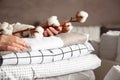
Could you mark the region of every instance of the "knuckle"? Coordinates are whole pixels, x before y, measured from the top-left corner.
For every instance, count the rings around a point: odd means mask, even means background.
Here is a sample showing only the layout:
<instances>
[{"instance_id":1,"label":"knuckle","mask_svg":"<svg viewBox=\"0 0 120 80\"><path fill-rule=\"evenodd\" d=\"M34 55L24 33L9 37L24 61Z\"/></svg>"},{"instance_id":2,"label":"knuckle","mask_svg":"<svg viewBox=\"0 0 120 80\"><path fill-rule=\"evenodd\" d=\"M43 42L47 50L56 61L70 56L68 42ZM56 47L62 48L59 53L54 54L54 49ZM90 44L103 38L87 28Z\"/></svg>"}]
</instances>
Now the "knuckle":
<instances>
[{"instance_id":1,"label":"knuckle","mask_svg":"<svg viewBox=\"0 0 120 80\"><path fill-rule=\"evenodd\" d=\"M6 46L13 46L15 44L11 41L10 41L6 43Z\"/></svg>"},{"instance_id":2,"label":"knuckle","mask_svg":"<svg viewBox=\"0 0 120 80\"><path fill-rule=\"evenodd\" d=\"M1 35L0 38L0 42L5 36L5 35Z\"/></svg>"},{"instance_id":3,"label":"knuckle","mask_svg":"<svg viewBox=\"0 0 120 80\"><path fill-rule=\"evenodd\" d=\"M7 46L6 45L5 50L9 50L9 46Z\"/></svg>"},{"instance_id":4,"label":"knuckle","mask_svg":"<svg viewBox=\"0 0 120 80\"><path fill-rule=\"evenodd\" d=\"M17 37L13 36L11 39L12 42L16 42L17 41Z\"/></svg>"}]
</instances>

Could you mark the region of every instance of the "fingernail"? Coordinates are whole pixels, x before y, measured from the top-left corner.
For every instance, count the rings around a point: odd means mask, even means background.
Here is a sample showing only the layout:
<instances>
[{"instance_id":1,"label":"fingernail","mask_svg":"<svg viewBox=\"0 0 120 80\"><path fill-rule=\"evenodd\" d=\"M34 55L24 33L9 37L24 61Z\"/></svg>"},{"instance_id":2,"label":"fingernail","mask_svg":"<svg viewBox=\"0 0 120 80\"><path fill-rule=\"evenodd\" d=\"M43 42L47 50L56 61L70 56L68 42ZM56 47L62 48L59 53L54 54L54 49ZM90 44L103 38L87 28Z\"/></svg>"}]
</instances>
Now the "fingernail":
<instances>
[{"instance_id":1,"label":"fingernail","mask_svg":"<svg viewBox=\"0 0 120 80\"><path fill-rule=\"evenodd\" d=\"M24 44L24 47L29 47L29 45L28 44Z\"/></svg>"},{"instance_id":2,"label":"fingernail","mask_svg":"<svg viewBox=\"0 0 120 80\"><path fill-rule=\"evenodd\" d=\"M22 50L20 51L28 51L29 48L24 47L20 49Z\"/></svg>"},{"instance_id":3,"label":"fingernail","mask_svg":"<svg viewBox=\"0 0 120 80\"><path fill-rule=\"evenodd\" d=\"M18 48L15 48L15 51L22 51Z\"/></svg>"}]
</instances>

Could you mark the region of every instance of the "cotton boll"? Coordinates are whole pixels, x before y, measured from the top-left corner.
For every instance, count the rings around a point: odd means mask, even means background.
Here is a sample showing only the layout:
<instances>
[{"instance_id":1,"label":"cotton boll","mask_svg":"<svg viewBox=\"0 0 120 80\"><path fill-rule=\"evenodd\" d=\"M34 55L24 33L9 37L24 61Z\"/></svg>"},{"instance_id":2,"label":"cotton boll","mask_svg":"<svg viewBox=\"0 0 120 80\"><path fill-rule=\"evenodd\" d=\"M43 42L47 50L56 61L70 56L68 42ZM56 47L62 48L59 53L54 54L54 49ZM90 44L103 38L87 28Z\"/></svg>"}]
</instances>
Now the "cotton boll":
<instances>
[{"instance_id":1,"label":"cotton boll","mask_svg":"<svg viewBox=\"0 0 120 80\"><path fill-rule=\"evenodd\" d=\"M9 25L9 23L5 22L4 21L1 25L1 28L4 30L6 30Z\"/></svg>"},{"instance_id":2,"label":"cotton boll","mask_svg":"<svg viewBox=\"0 0 120 80\"><path fill-rule=\"evenodd\" d=\"M12 34L13 30L13 26L6 22L3 22L3 24L1 24L1 29L3 29L3 34L13 35Z\"/></svg>"},{"instance_id":3,"label":"cotton boll","mask_svg":"<svg viewBox=\"0 0 120 80\"><path fill-rule=\"evenodd\" d=\"M50 16L52 17L48 18L48 25L51 26L51 25L56 26L60 26L60 24L57 18L57 16Z\"/></svg>"},{"instance_id":4,"label":"cotton boll","mask_svg":"<svg viewBox=\"0 0 120 80\"><path fill-rule=\"evenodd\" d=\"M43 36L44 29L40 26L38 26L35 31L36 31L38 32L34 33L34 37L37 38L39 37L40 38L44 37Z\"/></svg>"},{"instance_id":5,"label":"cotton boll","mask_svg":"<svg viewBox=\"0 0 120 80\"><path fill-rule=\"evenodd\" d=\"M34 38L43 38L43 34L38 33L34 33L33 39Z\"/></svg>"},{"instance_id":6,"label":"cotton boll","mask_svg":"<svg viewBox=\"0 0 120 80\"><path fill-rule=\"evenodd\" d=\"M44 31L44 29L40 26L39 25L36 29L36 31L40 32L41 33L45 32Z\"/></svg>"},{"instance_id":7,"label":"cotton boll","mask_svg":"<svg viewBox=\"0 0 120 80\"><path fill-rule=\"evenodd\" d=\"M28 25L28 24L22 24L18 22L16 24L12 24L13 25L13 28L14 29L13 32L15 33L14 35L19 36L19 37L31 37L32 34L31 34L31 32L29 31L29 29L35 28L34 26L31 25ZM27 30L27 31L23 31L23 30ZM20 32L22 32L22 34ZM23 31L23 32L22 31Z\"/></svg>"},{"instance_id":8,"label":"cotton boll","mask_svg":"<svg viewBox=\"0 0 120 80\"><path fill-rule=\"evenodd\" d=\"M12 35L13 31L13 26L11 25L9 25L7 30L6 33L6 34L11 35Z\"/></svg>"},{"instance_id":9,"label":"cotton boll","mask_svg":"<svg viewBox=\"0 0 120 80\"><path fill-rule=\"evenodd\" d=\"M26 24L22 24L18 22L15 24L14 23L14 28L13 32L18 32L16 31L24 30L30 28L36 28L34 26Z\"/></svg>"},{"instance_id":10,"label":"cotton boll","mask_svg":"<svg viewBox=\"0 0 120 80\"><path fill-rule=\"evenodd\" d=\"M81 16L83 18L79 21L82 23L84 23L88 17L88 13L84 11L80 11L80 13L79 11L77 15L78 17Z\"/></svg>"},{"instance_id":11,"label":"cotton boll","mask_svg":"<svg viewBox=\"0 0 120 80\"><path fill-rule=\"evenodd\" d=\"M14 27L13 32L19 31L24 29L20 29L23 27L21 27L21 23L17 22L18 23L13 24L13 29Z\"/></svg>"},{"instance_id":12,"label":"cotton boll","mask_svg":"<svg viewBox=\"0 0 120 80\"><path fill-rule=\"evenodd\" d=\"M72 24L73 23L69 22L65 24L69 29L68 33L69 32L73 29L73 28Z\"/></svg>"}]
</instances>

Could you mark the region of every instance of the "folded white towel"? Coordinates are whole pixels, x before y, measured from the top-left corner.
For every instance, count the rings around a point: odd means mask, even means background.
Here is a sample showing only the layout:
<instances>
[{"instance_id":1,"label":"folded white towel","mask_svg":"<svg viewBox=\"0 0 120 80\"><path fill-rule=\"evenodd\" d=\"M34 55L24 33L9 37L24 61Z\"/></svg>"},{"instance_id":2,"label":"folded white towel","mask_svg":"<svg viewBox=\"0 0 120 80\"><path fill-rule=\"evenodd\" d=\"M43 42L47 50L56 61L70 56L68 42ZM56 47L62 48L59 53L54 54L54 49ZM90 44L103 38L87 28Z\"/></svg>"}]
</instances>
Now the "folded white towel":
<instances>
[{"instance_id":1,"label":"folded white towel","mask_svg":"<svg viewBox=\"0 0 120 80\"><path fill-rule=\"evenodd\" d=\"M72 59L59 61L58 62L54 62L45 64L41 64L29 65L16 65L18 66L13 65L5 66L1 66L0 71L0 79L2 80L6 79L5 80L11 79L9 80L33 80L37 78L42 78L56 76L68 74L81 71L95 69L101 65L101 60L95 55L91 54L89 55L80 57Z\"/></svg>"},{"instance_id":2,"label":"folded white towel","mask_svg":"<svg viewBox=\"0 0 120 80\"><path fill-rule=\"evenodd\" d=\"M64 44L62 40L61 39L61 38L55 36L52 36L48 37L43 37L42 39L40 38L23 38L24 41L29 45L30 45L31 49L34 50L47 49L56 48L63 47Z\"/></svg>"}]
</instances>

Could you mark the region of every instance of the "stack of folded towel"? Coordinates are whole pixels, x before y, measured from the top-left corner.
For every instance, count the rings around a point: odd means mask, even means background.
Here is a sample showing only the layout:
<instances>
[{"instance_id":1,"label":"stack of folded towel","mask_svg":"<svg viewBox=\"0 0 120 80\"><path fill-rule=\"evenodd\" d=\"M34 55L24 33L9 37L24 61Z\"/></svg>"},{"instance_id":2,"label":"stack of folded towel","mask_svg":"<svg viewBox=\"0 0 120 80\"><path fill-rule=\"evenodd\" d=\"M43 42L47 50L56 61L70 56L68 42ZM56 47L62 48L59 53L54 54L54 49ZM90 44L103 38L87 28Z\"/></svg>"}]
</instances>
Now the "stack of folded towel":
<instances>
[{"instance_id":1,"label":"stack of folded towel","mask_svg":"<svg viewBox=\"0 0 120 80\"><path fill-rule=\"evenodd\" d=\"M43 39L35 38L23 38L23 40L30 45L31 49L30 51L22 52L10 52L4 53L6 52L0 52L1 54L0 61L1 65L0 72L0 79L4 79L19 80L30 80L48 77L50 77L68 74L82 71L87 70L92 70L100 66L101 64L101 60L95 55L91 53L95 50L94 49L90 43L88 41L88 35L87 35L83 33L74 33L70 32L72 33L62 33L56 36L46 37L41 38Z\"/></svg>"}]
</instances>

